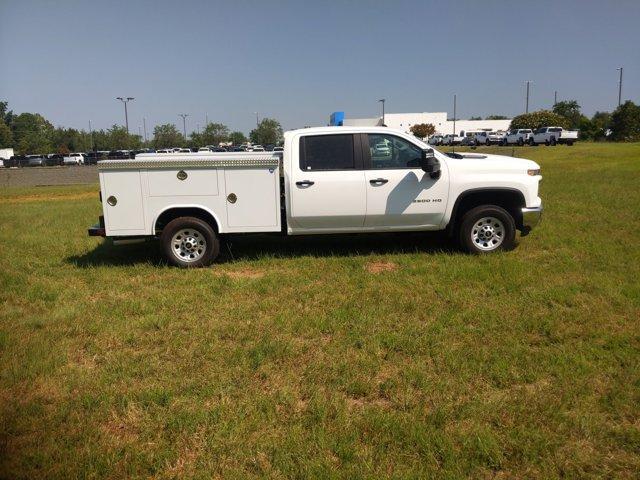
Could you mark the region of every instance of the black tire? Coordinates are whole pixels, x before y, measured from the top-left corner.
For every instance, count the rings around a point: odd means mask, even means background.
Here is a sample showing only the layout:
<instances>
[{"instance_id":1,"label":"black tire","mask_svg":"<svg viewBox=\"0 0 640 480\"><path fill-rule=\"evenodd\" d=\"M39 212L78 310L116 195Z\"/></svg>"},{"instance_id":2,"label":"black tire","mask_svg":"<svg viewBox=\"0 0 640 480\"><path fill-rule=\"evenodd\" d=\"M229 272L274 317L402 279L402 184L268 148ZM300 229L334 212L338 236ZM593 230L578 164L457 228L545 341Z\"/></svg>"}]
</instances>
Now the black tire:
<instances>
[{"instance_id":1,"label":"black tire","mask_svg":"<svg viewBox=\"0 0 640 480\"><path fill-rule=\"evenodd\" d=\"M528 142L530 146L535 146L537 145L534 140L533 138L530 138Z\"/></svg>"},{"instance_id":2,"label":"black tire","mask_svg":"<svg viewBox=\"0 0 640 480\"><path fill-rule=\"evenodd\" d=\"M573 146L574 142L567 142L566 145L569 146Z\"/></svg>"},{"instance_id":3,"label":"black tire","mask_svg":"<svg viewBox=\"0 0 640 480\"><path fill-rule=\"evenodd\" d=\"M511 250L515 245L516 226L513 218L510 213L501 207L493 205L483 205L474 208L465 213L461 219L458 230L458 240L460 245L463 250L469 253L478 255L491 253L499 251ZM496 231L502 231L501 237L492 237L484 244L481 239L474 241L474 233L478 228L478 222L487 218L498 219L494 226L490 224L493 222L486 222L486 228L492 228ZM502 225L500 229L495 228L498 224ZM495 240L497 246L490 245Z\"/></svg>"},{"instance_id":4,"label":"black tire","mask_svg":"<svg viewBox=\"0 0 640 480\"><path fill-rule=\"evenodd\" d=\"M195 268L207 266L214 262L219 254L220 246L220 242L212 226L200 219L193 217L180 217L173 220L166 225L163 230L160 237L162 251L164 256L168 263L174 266L184 268ZM194 255L198 255L195 259L189 260L186 255L180 256L180 252L177 251L172 244L174 235L178 234L182 230L193 231L192 235L196 238L202 238L206 244L203 252L194 252Z\"/></svg>"},{"instance_id":5,"label":"black tire","mask_svg":"<svg viewBox=\"0 0 640 480\"><path fill-rule=\"evenodd\" d=\"M517 143L518 143L519 146L524 146L524 142L523 138L519 138Z\"/></svg>"},{"instance_id":6,"label":"black tire","mask_svg":"<svg viewBox=\"0 0 640 480\"><path fill-rule=\"evenodd\" d=\"M491 144L489 139L487 139L485 143L486 143L486 146L490 146L490 144Z\"/></svg>"},{"instance_id":7,"label":"black tire","mask_svg":"<svg viewBox=\"0 0 640 480\"><path fill-rule=\"evenodd\" d=\"M556 146L557 142L555 137L551 137L550 141L550 145L552 146Z\"/></svg>"}]
</instances>

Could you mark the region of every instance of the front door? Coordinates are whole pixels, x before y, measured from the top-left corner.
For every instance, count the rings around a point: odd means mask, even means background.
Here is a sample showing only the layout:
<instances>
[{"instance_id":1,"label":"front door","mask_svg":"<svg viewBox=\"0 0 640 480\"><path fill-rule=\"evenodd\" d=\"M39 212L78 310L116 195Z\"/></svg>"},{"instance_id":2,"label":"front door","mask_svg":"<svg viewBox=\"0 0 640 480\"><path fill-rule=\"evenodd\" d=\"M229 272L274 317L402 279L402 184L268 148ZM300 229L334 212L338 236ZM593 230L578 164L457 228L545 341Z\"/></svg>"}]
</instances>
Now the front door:
<instances>
[{"instance_id":1,"label":"front door","mask_svg":"<svg viewBox=\"0 0 640 480\"><path fill-rule=\"evenodd\" d=\"M448 173L446 168L442 168L440 179L433 179L421 169L419 165L422 154L422 148L403 138L388 134L369 134L364 139L365 147L368 145L368 156L365 149L365 185L367 189L367 201L365 227L385 227L396 230L428 228L438 227L443 219L447 203L448 189Z\"/></svg>"},{"instance_id":2,"label":"front door","mask_svg":"<svg viewBox=\"0 0 640 480\"><path fill-rule=\"evenodd\" d=\"M293 233L302 233L314 231L328 231L355 230L362 228L366 212L366 194L364 174L362 167L362 152L359 135L349 134L325 134L321 135L307 135L300 137L298 155L293 155L291 169L289 224Z\"/></svg>"}]
</instances>

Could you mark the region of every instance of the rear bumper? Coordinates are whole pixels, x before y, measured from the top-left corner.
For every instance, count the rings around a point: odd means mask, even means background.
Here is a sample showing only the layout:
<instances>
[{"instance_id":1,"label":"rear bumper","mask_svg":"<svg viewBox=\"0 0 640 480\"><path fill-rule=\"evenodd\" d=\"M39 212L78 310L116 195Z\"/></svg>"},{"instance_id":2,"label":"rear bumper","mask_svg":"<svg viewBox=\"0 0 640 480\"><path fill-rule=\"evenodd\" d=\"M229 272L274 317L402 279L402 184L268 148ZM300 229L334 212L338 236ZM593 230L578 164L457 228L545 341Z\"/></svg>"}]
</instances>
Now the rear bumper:
<instances>
[{"instance_id":1,"label":"rear bumper","mask_svg":"<svg viewBox=\"0 0 640 480\"><path fill-rule=\"evenodd\" d=\"M522 234L525 235L529 233L529 232L541 222L542 216L543 206L536 207L522 208Z\"/></svg>"},{"instance_id":2,"label":"rear bumper","mask_svg":"<svg viewBox=\"0 0 640 480\"><path fill-rule=\"evenodd\" d=\"M104 216L101 215L99 218L99 223L89 228L88 229L88 236L91 236L106 237L106 230L104 220Z\"/></svg>"}]
</instances>

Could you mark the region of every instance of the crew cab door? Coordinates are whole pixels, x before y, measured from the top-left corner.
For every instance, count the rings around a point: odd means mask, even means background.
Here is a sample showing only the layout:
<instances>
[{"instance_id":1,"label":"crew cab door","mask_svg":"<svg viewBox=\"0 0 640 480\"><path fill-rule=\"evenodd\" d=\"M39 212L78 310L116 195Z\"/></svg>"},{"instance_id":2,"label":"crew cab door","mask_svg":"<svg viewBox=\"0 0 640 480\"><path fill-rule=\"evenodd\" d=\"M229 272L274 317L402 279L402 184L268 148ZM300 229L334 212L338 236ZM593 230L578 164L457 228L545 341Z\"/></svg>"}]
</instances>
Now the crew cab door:
<instances>
[{"instance_id":1,"label":"crew cab door","mask_svg":"<svg viewBox=\"0 0 640 480\"><path fill-rule=\"evenodd\" d=\"M289 186L290 200L288 223L292 233L303 233L309 231L327 231L356 230L362 228L366 212L366 191L359 134L343 133L337 134L329 133L314 135L304 135L300 137L297 151L292 152ZM297 148L294 142L293 149Z\"/></svg>"},{"instance_id":2,"label":"crew cab door","mask_svg":"<svg viewBox=\"0 0 640 480\"><path fill-rule=\"evenodd\" d=\"M372 133L363 136L367 204L365 223L365 227L380 227L392 230L426 229L439 227L443 219L447 203L449 178L447 168L442 166L440 178L433 179L421 169L419 165L422 154L422 148L406 139L395 135Z\"/></svg>"}]
</instances>

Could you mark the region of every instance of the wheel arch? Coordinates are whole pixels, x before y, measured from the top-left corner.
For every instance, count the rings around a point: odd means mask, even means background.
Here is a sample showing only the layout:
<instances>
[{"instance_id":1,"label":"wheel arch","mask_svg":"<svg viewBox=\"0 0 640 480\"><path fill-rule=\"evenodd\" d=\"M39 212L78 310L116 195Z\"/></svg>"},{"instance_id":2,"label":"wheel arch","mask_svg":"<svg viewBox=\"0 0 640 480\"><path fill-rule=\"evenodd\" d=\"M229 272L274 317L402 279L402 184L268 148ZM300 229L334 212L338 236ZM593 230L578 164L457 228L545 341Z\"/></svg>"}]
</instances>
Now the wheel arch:
<instances>
[{"instance_id":1,"label":"wheel arch","mask_svg":"<svg viewBox=\"0 0 640 480\"><path fill-rule=\"evenodd\" d=\"M152 231L154 235L158 234L162 229L163 227L176 218L183 217L193 217L198 218L210 224L214 230L218 235L220 232L220 222L216 215L209 209L200 205L181 205L177 206L168 206L157 214L152 225Z\"/></svg>"},{"instance_id":2,"label":"wheel arch","mask_svg":"<svg viewBox=\"0 0 640 480\"><path fill-rule=\"evenodd\" d=\"M453 235L456 226L464 213L475 207L482 205L496 205L501 207L508 211L512 216L517 228L521 230L523 223L521 209L526 206L526 202L525 197L522 191L516 188L504 187L482 187L465 190L457 197L452 209L449 221L446 228L448 234Z\"/></svg>"}]
</instances>

